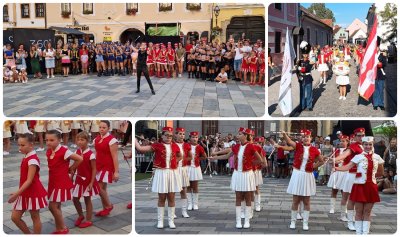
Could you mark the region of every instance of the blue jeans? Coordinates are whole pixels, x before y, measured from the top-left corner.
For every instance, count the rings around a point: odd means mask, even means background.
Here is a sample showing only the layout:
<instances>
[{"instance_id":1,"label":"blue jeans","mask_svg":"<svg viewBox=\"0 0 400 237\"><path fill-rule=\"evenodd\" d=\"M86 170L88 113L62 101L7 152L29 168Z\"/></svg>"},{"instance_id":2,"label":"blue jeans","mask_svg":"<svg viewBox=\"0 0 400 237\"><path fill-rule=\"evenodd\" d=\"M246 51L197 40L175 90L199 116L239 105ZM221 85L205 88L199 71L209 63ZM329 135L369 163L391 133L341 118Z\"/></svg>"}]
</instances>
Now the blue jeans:
<instances>
[{"instance_id":1,"label":"blue jeans","mask_svg":"<svg viewBox=\"0 0 400 237\"><path fill-rule=\"evenodd\" d=\"M311 109L312 107L313 94L312 89L312 80L311 83L308 83L302 82L300 86L300 101L302 110L306 109Z\"/></svg>"},{"instance_id":2,"label":"blue jeans","mask_svg":"<svg viewBox=\"0 0 400 237\"><path fill-rule=\"evenodd\" d=\"M234 71L240 71L241 70L242 60L243 59L238 59L240 60L234 60Z\"/></svg>"},{"instance_id":3,"label":"blue jeans","mask_svg":"<svg viewBox=\"0 0 400 237\"><path fill-rule=\"evenodd\" d=\"M376 80L375 83L375 90L373 94L373 106L384 106L384 84L385 80Z\"/></svg>"}]
</instances>

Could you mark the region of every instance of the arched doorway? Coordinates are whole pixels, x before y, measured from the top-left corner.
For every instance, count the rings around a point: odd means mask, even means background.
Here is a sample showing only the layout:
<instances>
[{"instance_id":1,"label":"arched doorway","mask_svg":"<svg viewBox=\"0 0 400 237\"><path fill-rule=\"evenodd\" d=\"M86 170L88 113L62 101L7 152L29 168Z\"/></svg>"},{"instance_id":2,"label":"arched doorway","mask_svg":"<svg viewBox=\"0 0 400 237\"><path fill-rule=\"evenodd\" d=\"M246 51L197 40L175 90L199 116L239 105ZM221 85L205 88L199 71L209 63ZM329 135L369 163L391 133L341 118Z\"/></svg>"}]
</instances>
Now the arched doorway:
<instances>
[{"instance_id":1,"label":"arched doorway","mask_svg":"<svg viewBox=\"0 0 400 237\"><path fill-rule=\"evenodd\" d=\"M251 42L256 42L257 39L261 39L265 43L265 21L264 17L260 16L248 16L244 17L233 17L228 25L226 29L226 39L229 39L231 35L237 41L242 38L243 32L246 39L250 39Z\"/></svg>"},{"instance_id":2,"label":"arched doorway","mask_svg":"<svg viewBox=\"0 0 400 237\"><path fill-rule=\"evenodd\" d=\"M318 134L317 135L318 129L318 125L317 121L313 120L311 121L303 120L299 121L297 120L293 120L295 121L291 121L291 131L289 132L294 132L299 133L301 129L307 129L311 131L312 133L312 137L316 137Z\"/></svg>"},{"instance_id":3,"label":"arched doorway","mask_svg":"<svg viewBox=\"0 0 400 237\"><path fill-rule=\"evenodd\" d=\"M196 31L192 32L188 32L187 35L187 40L191 41L190 42L194 40L197 41L195 40L199 40L199 33Z\"/></svg>"},{"instance_id":4,"label":"arched doorway","mask_svg":"<svg viewBox=\"0 0 400 237\"><path fill-rule=\"evenodd\" d=\"M144 34L139 30L134 28L130 28L122 32L122 33L119 38L120 42L124 44L125 43L129 40L130 42L134 42L135 40L139 41L139 42L144 40Z\"/></svg>"}]
</instances>

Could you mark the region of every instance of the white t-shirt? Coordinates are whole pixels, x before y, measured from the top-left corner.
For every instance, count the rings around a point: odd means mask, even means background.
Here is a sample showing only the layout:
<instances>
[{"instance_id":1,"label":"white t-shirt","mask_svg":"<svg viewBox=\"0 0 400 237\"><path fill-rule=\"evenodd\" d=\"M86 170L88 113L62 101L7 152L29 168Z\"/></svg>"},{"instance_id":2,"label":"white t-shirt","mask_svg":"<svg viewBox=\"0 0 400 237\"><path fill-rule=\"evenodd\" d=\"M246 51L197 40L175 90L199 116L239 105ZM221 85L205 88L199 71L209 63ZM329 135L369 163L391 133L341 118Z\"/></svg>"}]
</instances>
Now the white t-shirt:
<instances>
[{"instance_id":1,"label":"white t-shirt","mask_svg":"<svg viewBox=\"0 0 400 237\"><path fill-rule=\"evenodd\" d=\"M234 60L240 60L243 58L243 54L239 51L242 50L243 52L243 47L241 48L235 48L235 56Z\"/></svg>"},{"instance_id":2,"label":"white t-shirt","mask_svg":"<svg viewBox=\"0 0 400 237\"><path fill-rule=\"evenodd\" d=\"M227 78L227 73L225 72L224 73L220 73L219 72L218 77L224 78Z\"/></svg>"}]
</instances>

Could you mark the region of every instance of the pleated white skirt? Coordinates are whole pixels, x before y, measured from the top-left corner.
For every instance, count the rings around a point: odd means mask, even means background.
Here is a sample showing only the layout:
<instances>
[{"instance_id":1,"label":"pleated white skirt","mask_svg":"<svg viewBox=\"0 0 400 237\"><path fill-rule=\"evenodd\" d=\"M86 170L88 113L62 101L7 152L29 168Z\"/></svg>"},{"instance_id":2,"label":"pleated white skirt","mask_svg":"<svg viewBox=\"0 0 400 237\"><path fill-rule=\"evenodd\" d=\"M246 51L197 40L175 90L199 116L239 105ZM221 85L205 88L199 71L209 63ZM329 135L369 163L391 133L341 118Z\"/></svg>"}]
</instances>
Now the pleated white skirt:
<instances>
[{"instance_id":1,"label":"pleated white skirt","mask_svg":"<svg viewBox=\"0 0 400 237\"><path fill-rule=\"evenodd\" d=\"M181 178L177 169L156 169L154 174L152 186L152 192L159 193L168 193L175 192L173 193L180 192L182 189L182 185Z\"/></svg>"},{"instance_id":2,"label":"pleated white skirt","mask_svg":"<svg viewBox=\"0 0 400 237\"><path fill-rule=\"evenodd\" d=\"M348 76L338 76L340 75L336 76L336 84L341 85L348 85L350 83L349 78Z\"/></svg>"},{"instance_id":3,"label":"pleated white skirt","mask_svg":"<svg viewBox=\"0 0 400 237\"><path fill-rule=\"evenodd\" d=\"M190 183L188 173L188 167L186 166L182 167L178 167L178 171L181 177L182 183L182 187L189 187L190 185Z\"/></svg>"},{"instance_id":4,"label":"pleated white skirt","mask_svg":"<svg viewBox=\"0 0 400 237\"><path fill-rule=\"evenodd\" d=\"M337 171L335 171L330 177L328 182L327 187L333 188L335 182L335 189L342 190L344 182L346 175L347 172Z\"/></svg>"},{"instance_id":5,"label":"pleated white skirt","mask_svg":"<svg viewBox=\"0 0 400 237\"><path fill-rule=\"evenodd\" d=\"M232 191L239 191L243 192L254 191L256 190L256 184L254 172L252 171L243 172L235 170L232 176L231 183L231 187Z\"/></svg>"},{"instance_id":6,"label":"pleated white skirt","mask_svg":"<svg viewBox=\"0 0 400 237\"><path fill-rule=\"evenodd\" d=\"M303 196L310 196L315 195L316 191L316 186L315 179L313 173L309 173L304 171L296 170L298 169L293 169L292 175L287 189L287 193L294 195Z\"/></svg>"},{"instance_id":7,"label":"pleated white skirt","mask_svg":"<svg viewBox=\"0 0 400 237\"><path fill-rule=\"evenodd\" d=\"M352 187L354 183L355 179L356 173L351 173L347 172L345 177L344 180L342 191L345 192L351 193Z\"/></svg>"},{"instance_id":8,"label":"pleated white skirt","mask_svg":"<svg viewBox=\"0 0 400 237\"><path fill-rule=\"evenodd\" d=\"M200 166L198 167L194 167L190 166L189 165L188 170L189 181L194 181L203 180L203 178Z\"/></svg>"},{"instance_id":9,"label":"pleated white skirt","mask_svg":"<svg viewBox=\"0 0 400 237\"><path fill-rule=\"evenodd\" d=\"M329 69L326 63L322 64L319 64L318 67L318 71L320 72L324 71L328 71Z\"/></svg>"},{"instance_id":10,"label":"pleated white skirt","mask_svg":"<svg viewBox=\"0 0 400 237\"><path fill-rule=\"evenodd\" d=\"M254 171L256 186L258 186L262 184L263 184L263 179L261 170L256 170Z\"/></svg>"}]
</instances>

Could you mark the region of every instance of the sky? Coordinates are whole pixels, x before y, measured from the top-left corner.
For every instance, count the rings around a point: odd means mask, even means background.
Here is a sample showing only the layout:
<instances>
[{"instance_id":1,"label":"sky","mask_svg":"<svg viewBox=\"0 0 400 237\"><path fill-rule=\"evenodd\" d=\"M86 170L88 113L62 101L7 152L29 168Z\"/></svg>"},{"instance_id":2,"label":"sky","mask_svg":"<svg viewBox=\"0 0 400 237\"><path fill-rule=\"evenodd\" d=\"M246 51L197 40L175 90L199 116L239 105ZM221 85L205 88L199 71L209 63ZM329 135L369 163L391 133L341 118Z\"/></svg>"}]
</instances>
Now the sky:
<instances>
[{"instance_id":1,"label":"sky","mask_svg":"<svg viewBox=\"0 0 400 237\"><path fill-rule=\"evenodd\" d=\"M334 14L336 20L336 24L346 28L348 26L352 23L355 18L359 18L363 23L367 15L368 10L371 5L371 3L352 3L348 4L344 3L326 3L325 6L331 10ZM312 4L310 3L302 3L300 4L306 8L307 8Z\"/></svg>"}]
</instances>

